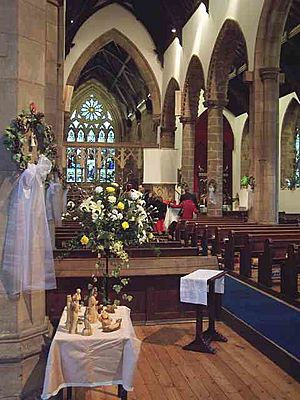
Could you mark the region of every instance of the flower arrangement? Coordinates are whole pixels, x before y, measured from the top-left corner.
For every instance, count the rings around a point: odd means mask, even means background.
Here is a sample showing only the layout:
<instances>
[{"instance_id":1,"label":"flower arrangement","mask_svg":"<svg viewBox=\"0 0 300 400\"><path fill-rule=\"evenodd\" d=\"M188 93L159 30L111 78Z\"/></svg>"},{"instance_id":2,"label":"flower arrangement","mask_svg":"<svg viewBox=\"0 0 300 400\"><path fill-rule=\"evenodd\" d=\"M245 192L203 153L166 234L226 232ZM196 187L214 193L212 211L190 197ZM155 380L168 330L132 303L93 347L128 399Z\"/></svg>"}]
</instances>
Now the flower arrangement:
<instances>
[{"instance_id":1,"label":"flower arrangement","mask_svg":"<svg viewBox=\"0 0 300 400\"><path fill-rule=\"evenodd\" d=\"M4 142L7 148L12 154L12 158L18 165L21 170L26 169L28 162L32 161L32 153L35 149L38 155L43 154L52 161L54 167L54 165L57 152L56 148L55 139L51 126L47 125L43 120L44 118L44 114L37 111L37 106L32 102L28 110L23 110L16 118L12 120L9 127L7 127L4 133Z\"/></svg>"},{"instance_id":2,"label":"flower arrangement","mask_svg":"<svg viewBox=\"0 0 300 400\"><path fill-rule=\"evenodd\" d=\"M120 279L120 272L122 267L128 267L128 254L125 247L136 245L140 245L149 241L153 238L152 229L152 219L145 208L145 202L142 198L142 194L135 190L126 191L116 183L112 183L107 186L103 184L96 187L90 195L82 200L77 208L73 202L68 202L68 209L67 218L79 221L82 227L82 231L79 235L76 244L78 246L89 249L97 254L98 260L96 264L96 269L103 267L103 279L101 288L103 295L103 303L109 303L108 292L108 279L114 278L113 289L118 295L128 283L128 279ZM108 258L116 261L113 269L110 275L108 269ZM123 293L122 299L131 301L133 297ZM93 278L93 285L99 280L95 275ZM104 267L102 260L105 260Z\"/></svg>"}]
</instances>

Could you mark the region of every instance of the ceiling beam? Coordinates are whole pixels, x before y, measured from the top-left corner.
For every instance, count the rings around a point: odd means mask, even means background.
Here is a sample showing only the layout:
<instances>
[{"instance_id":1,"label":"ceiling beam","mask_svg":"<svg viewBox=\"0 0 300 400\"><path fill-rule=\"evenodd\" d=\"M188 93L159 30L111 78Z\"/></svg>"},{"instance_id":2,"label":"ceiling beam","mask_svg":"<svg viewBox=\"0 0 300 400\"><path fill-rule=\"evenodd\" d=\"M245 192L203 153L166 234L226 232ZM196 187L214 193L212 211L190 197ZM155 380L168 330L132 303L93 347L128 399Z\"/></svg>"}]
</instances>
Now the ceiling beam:
<instances>
[{"instance_id":1,"label":"ceiling beam","mask_svg":"<svg viewBox=\"0 0 300 400\"><path fill-rule=\"evenodd\" d=\"M112 90L118 81L118 80L123 73L126 67L128 62L131 60L131 56L128 55L125 61L119 71L112 84L110 88L110 90Z\"/></svg>"},{"instance_id":2,"label":"ceiling beam","mask_svg":"<svg viewBox=\"0 0 300 400\"><path fill-rule=\"evenodd\" d=\"M287 31L285 32L284 33L282 37L281 44L283 44L287 42L292 38L300 33L300 24L297 24L292 30L288 32Z\"/></svg>"}]
</instances>

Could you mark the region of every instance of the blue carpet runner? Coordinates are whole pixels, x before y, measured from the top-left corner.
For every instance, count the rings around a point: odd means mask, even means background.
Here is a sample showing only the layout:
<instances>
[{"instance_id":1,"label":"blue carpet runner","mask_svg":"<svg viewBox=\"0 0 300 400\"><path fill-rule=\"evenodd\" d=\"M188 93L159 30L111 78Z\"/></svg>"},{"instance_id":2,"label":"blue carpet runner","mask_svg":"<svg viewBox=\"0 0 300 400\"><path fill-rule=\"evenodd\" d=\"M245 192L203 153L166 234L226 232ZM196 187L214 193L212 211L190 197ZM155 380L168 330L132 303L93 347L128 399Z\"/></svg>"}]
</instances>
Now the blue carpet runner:
<instances>
[{"instance_id":1,"label":"blue carpet runner","mask_svg":"<svg viewBox=\"0 0 300 400\"><path fill-rule=\"evenodd\" d=\"M225 285L225 292L223 298L223 307L236 317L243 321L248 325L298 359L300 359L300 310L286 304L230 276L226 276Z\"/></svg>"}]
</instances>

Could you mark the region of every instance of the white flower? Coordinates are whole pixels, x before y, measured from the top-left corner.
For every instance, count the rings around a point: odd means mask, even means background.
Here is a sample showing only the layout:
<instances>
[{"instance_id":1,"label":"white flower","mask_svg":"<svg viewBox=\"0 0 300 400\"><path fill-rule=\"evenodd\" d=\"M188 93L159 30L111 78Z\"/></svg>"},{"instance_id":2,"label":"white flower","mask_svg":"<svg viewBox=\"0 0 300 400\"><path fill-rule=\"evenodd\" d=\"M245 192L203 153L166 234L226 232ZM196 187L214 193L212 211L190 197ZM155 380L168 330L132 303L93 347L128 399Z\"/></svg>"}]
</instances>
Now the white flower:
<instances>
[{"instance_id":1,"label":"white flower","mask_svg":"<svg viewBox=\"0 0 300 400\"><path fill-rule=\"evenodd\" d=\"M110 195L109 197L108 195L108 201L113 204L114 203L116 203L116 199L117 200L115 196Z\"/></svg>"},{"instance_id":2,"label":"white flower","mask_svg":"<svg viewBox=\"0 0 300 400\"><path fill-rule=\"evenodd\" d=\"M74 221L78 220L78 216L74 216L73 219Z\"/></svg>"},{"instance_id":3,"label":"white flower","mask_svg":"<svg viewBox=\"0 0 300 400\"><path fill-rule=\"evenodd\" d=\"M99 214L94 212L92 212L92 218L93 222L96 222L98 220L99 216Z\"/></svg>"},{"instance_id":4,"label":"white flower","mask_svg":"<svg viewBox=\"0 0 300 400\"><path fill-rule=\"evenodd\" d=\"M95 192L98 194L102 193L103 191L103 190L102 186L98 186L95 188Z\"/></svg>"},{"instance_id":5,"label":"white flower","mask_svg":"<svg viewBox=\"0 0 300 400\"><path fill-rule=\"evenodd\" d=\"M75 207L75 203L72 201L68 201L67 206L67 207L71 208L71 209Z\"/></svg>"},{"instance_id":6,"label":"white flower","mask_svg":"<svg viewBox=\"0 0 300 400\"><path fill-rule=\"evenodd\" d=\"M101 214L104 207L101 201L101 200L96 201L98 202L90 202L90 208L94 214L95 213Z\"/></svg>"},{"instance_id":7,"label":"white flower","mask_svg":"<svg viewBox=\"0 0 300 400\"><path fill-rule=\"evenodd\" d=\"M132 188L129 196L132 200L138 200L142 195L143 194L133 189Z\"/></svg>"},{"instance_id":8,"label":"white flower","mask_svg":"<svg viewBox=\"0 0 300 400\"><path fill-rule=\"evenodd\" d=\"M123 219L123 215L124 214L118 213L117 217L119 220Z\"/></svg>"},{"instance_id":9,"label":"white flower","mask_svg":"<svg viewBox=\"0 0 300 400\"><path fill-rule=\"evenodd\" d=\"M83 200L79 207L81 211L85 211L90 212L90 204L95 202L92 202L92 197L88 197L87 199Z\"/></svg>"}]
</instances>

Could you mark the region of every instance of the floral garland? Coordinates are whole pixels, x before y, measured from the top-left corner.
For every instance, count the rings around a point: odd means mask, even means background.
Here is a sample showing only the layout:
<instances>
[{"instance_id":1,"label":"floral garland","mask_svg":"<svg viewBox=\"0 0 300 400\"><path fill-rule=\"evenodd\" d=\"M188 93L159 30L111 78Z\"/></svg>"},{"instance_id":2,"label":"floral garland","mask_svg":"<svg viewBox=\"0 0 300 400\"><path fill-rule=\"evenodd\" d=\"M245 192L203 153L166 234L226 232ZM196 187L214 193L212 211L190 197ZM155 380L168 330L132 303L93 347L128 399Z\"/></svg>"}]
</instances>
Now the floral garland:
<instances>
[{"instance_id":1,"label":"floral garland","mask_svg":"<svg viewBox=\"0 0 300 400\"><path fill-rule=\"evenodd\" d=\"M32 159L30 152L26 154L25 147L26 141L29 141L27 136L30 130L32 134L31 141L32 141L31 146L37 146L38 155L43 154L52 161L54 167L57 153L54 134L50 125L45 124L43 120L44 114L40 112L37 112L37 108L35 104L31 102L29 110L23 110L16 118L12 120L9 127L7 127L4 133L4 143L7 149L11 152L13 160L17 163L20 169L23 170L27 168L27 165Z\"/></svg>"}]
</instances>

